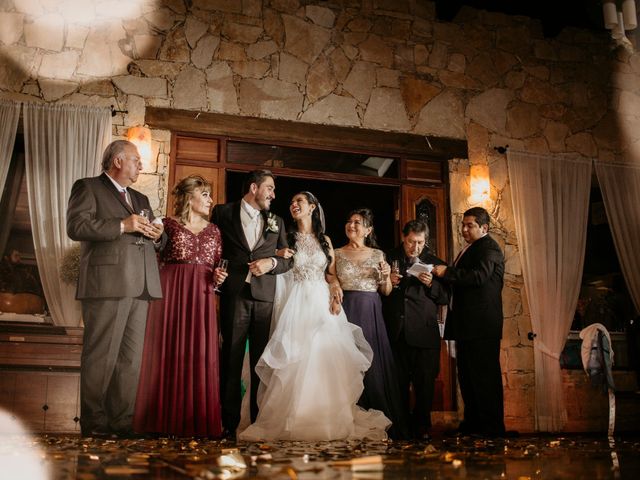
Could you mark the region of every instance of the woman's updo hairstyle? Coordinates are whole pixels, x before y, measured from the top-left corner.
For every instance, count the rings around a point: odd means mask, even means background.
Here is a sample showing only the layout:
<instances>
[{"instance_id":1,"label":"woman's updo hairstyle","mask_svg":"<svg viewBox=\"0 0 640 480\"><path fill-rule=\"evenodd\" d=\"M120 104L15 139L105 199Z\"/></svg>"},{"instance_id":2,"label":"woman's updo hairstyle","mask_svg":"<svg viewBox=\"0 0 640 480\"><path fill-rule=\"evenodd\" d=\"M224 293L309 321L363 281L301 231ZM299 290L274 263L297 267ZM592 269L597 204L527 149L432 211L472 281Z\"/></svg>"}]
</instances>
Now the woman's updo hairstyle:
<instances>
[{"instance_id":1,"label":"woman's updo hairstyle","mask_svg":"<svg viewBox=\"0 0 640 480\"><path fill-rule=\"evenodd\" d=\"M172 194L175 198L174 211L174 215L182 221L183 225L187 223L189 216L189 202L197 189L211 193L212 189L211 183L210 183L200 175L190 175L179 181L172 191Z\"/></svg>"}]
</instances>

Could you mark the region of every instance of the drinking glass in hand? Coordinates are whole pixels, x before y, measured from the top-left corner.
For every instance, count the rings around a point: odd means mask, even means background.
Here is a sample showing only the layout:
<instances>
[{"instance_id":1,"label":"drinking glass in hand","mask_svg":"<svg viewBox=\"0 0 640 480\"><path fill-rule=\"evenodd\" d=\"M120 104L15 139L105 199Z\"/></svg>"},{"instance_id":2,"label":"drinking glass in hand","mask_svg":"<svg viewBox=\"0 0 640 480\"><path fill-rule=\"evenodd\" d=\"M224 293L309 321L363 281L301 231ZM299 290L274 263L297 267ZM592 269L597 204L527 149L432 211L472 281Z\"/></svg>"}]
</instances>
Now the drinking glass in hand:
<instances>
[{"instance_id":1,"label":"drinking glass in hand","mask_svg":"<svg viewBox=\"0 0 640 480\"><path fill-rule=\"evenodd\" d=\"M143 209L137 214L140 216L148 220L150 220L150 210L148 209ZM141 235L136 242L136 245L143 245L144 243L144 234L141 234Z\"/></svg>"},{"instance_id":2,"label":"drinking glass in hand","mask_svg":"<svg viewBox=\"0 0 640 480\"><path fill-rule=\"evenodd\" d=\"M379 261L378 267L376 270L376 276L377 284L379 285L383 285L385 284L387 279L386 278L382 271L382 270L384 263L382 260L380 263Z\"/></svg>"},{"instance_id":3,"label":"drinking glass in hand","mask_svg":"<svg viewBox=\"0 0 640 480\"><path fill-rule=\"evenodd\" d=\"M399 260L392 260L391 267L391 273L395 274L399 276L400 274L400 267ZM394 285L393 289L394 288L399 288L399 285Z\"/></svg>"},{"instance_id":4,"label":"drinking glass in hand","mask_svg":"<svg viewBox=\"0 0 640 480\"><path fill-rule=\"evenodd\" d=\"M220 271L225 272L227 271L228 264L228 260L226 259L220 259L217 267ZM222 282L217 282L215 287L214 290L216 292L221 292L220 288L219 288Z\"/></svg>"}]
</instances>

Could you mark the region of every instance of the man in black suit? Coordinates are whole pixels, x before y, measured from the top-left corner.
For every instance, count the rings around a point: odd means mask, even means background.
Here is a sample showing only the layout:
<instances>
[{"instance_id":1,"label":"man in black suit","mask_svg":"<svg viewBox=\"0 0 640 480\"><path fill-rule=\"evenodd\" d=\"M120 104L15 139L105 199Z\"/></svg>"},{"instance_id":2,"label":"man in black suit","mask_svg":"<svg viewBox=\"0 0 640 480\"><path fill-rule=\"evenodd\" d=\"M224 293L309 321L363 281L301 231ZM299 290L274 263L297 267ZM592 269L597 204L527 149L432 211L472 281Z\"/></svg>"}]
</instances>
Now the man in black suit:
<instances>
[{"instance_id":1,"label":"man in black suit","mask_svg":"<svg viewBox=\"0 0 640 480\"><path fill-rule=\"evenodd\" d=\"M216 206L212 213L212 220L221 230L223 241L223 257L228 260L228 277L222 288L221 305L221 332L222 336L221 373L222 422L227 435L234 435L240 420L241 400L241 374L246 342L248 337L251 372L250 409L252 423L258 414L257 393L259 382L255 367L269 339L276 280L276 275L291 269L292 260L274 256L277 250L287 246L285 229L283 220L269 211L271 202L275 197L274 175L269 170L257 170L250 173L244 185L244 197L239 201Z\"/></svg>"},{"instance_id":2,"label":"man in black suit","mask_svg":"<svg viewBox=\"0 0 640 480\"><path fill-rule=\"evenodd\" d=\"M464 213L462 224L462 234L467 244L450 267L440 266L435 267L433 273L452 286L452 300L445 327L445 339L455 340L459 384L464 404L464 418L459 427L459 432L494 436L504 435L503 391L500 361L500 342L502 335L503 317L501 292L503 287L504 257L499 245L488 234L490 220L488 212L480 207L474 207Z\"/></svg>"},{"instance_id":3,"label":"man in black suit","mask_svg":"<svg viewBox=\"0 0 640 480\"><path fill-rule=\"evenodd\" d=\"M156 251L164 240L162 223L152 223L151 208L148 197L130 187L136 181L143 166L136 145L124 140L116 140L105 149L102 161L103 173L99 176L77 180L72 187L67 209L67 231L69 238L82 242L76 299L81 300L84 328L80 386L81 414L80 422L83 436L128 436L132 434L132 422L139 376L149 300L162 297ZM148 210L151 219L138 214L143 210Z\"/></svg>"},{"instance_id":4,"label":"man in black suit","mask_svg":"<svg viewBox=\"0 0 640 480\"><path fill-rule=\"evenodd\" d=\"M383 299L383 310L397 371L399 384L405 411L411 414L412 433L415 438L428 440L428 432L431 426L430 415L433 401L435 380L439 371L439 361L441 340L438 322L438 305L445 305L449 302L448 288L438 279L434 279L431 273L422 273L418 276L408 275L406 270L416 262L433 265L445 263L425 249L428 235L428 226L419 220L413 220L404 225L402 245L387 253L387 260L393 265L394 260L398 262L399 272L392 271L391 280L394 287L388 297ZM415 393L414 411L410 410L410 383Z\"/></svg>"}]
</instances>

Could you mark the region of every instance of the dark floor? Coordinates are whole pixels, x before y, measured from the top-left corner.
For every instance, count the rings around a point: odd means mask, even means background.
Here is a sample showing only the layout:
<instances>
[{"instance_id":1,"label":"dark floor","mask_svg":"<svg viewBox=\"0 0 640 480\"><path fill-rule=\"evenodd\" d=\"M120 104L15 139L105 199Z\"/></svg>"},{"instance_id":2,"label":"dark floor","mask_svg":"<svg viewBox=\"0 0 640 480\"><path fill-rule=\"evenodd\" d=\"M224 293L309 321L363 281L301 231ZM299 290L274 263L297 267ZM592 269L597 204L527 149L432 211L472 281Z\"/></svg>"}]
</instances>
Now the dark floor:
<instances>
[{"instance_id":1,"label":"dark floor","mask_svg":"<svg viewBox=\"0 0 640 480\"><path fill-rule=\"evenodd\" d=\"M440 436L428 443L372 442L280 442L260 444L168 439L144 440L111 440L83 439L77 436L42 436L37 437L17 436L0 438L0 479L76 479L134 478L183 479L279 478L292 480L310 478L343 479L417 478L422 479L635 479L640 478L640 436L617 437L608 441L607 436L522 436L511 439L490 440L477 438ZM38 468L48 464L49 476L38 473Z\"/></svg>"}]
</instances>

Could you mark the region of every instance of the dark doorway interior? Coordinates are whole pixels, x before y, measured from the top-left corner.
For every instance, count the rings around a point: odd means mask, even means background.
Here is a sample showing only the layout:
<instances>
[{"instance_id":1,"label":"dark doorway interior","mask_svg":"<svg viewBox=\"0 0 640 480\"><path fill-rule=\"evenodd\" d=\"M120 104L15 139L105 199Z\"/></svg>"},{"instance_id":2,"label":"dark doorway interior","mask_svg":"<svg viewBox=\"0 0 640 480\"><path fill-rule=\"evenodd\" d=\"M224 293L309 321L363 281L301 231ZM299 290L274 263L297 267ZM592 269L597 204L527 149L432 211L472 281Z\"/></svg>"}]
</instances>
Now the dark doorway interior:
<instances>
[{"instance_id":1,"label":"dark doorway interior","mask_svg":"<svg viewBox=\"0 0 640 480\"><path fill-rule=\"evenodd\" d=\"M385 250L393 247L396 243L397 231L395 217L398 201L399 187L309 179L292 177L278 176L276 182L276 197L271 207L272 211L283 218L288 227L292 224L288 209L290 200L296 193L306 190L311 191L319 200L325 212L328 234L336 248L345 244L344 226L348 214L352 209L360 207L368 207L373 211L375 232L381 249ZM242 186L247 173L227 171L226 190L228 202L238 200L242 195Z\"/></svg>"}]
</instances>

